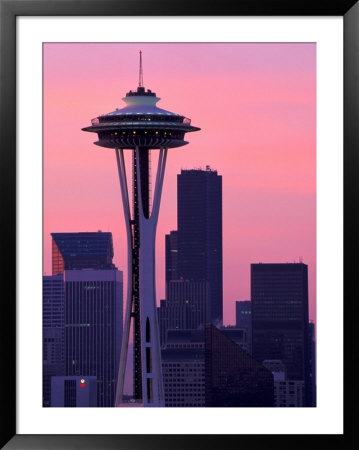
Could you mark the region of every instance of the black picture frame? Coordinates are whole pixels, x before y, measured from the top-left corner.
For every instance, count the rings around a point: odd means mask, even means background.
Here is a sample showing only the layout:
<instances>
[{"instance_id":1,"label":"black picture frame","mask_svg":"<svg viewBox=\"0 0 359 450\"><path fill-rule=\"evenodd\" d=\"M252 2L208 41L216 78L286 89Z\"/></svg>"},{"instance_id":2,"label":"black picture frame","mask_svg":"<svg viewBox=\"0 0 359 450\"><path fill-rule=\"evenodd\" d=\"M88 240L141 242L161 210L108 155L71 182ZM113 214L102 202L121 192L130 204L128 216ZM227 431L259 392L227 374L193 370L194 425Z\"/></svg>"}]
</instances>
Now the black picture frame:
<instances>
[{"instance_id":1,"label":"black picture frame","mask_svg":"<svg viewBox=\"0 0 359 450\"><path fill-rule=\"evenodd\" d=\"M280 0L243 0L214 2L210 1L166 0L0 0L0 48L1 52L0 135L0 169L2 226L1 241L1 277L3 282L1 339L2 367L1 401L3 413L0 444L6 449L122 449L128 450L214 448L286 448L292 444L307 448L315 448L324 444L326 448L345 449L351 447L358 415L354 381L358 375L356 360L357 351L356 300L356 268L358 225L357 213L358 207L359 139L359 0L303 0L299 2ZM344 20L344 265L344 314L345 328L344 369L345 379L344 402L344 435L287 435L284 430L282 435L169 435L165 433L158 435L16 435L16 202L16 16L66 16L231 16L342 16Z\"/></svg>"}]
</instances>

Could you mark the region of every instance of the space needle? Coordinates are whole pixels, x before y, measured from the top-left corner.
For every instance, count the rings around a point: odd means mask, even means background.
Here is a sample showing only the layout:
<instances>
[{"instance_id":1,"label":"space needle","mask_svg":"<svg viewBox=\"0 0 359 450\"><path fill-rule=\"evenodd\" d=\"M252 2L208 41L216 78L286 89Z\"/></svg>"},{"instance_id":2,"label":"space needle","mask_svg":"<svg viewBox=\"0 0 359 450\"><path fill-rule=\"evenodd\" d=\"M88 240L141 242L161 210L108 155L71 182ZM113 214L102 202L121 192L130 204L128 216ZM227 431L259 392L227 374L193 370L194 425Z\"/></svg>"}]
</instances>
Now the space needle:
<instances>
[{"instance_id":1,"label":"space needle","mask_svg":"<svg viewBox=\"0 0 359 450\"><path fill-rule=\"evenodd\" d=\"M82 130L98 134L98 141L94 142L98 146L115 149L127 235L128 257L128 269L127 302L116 395L115 406L139 406L154 407L165 406L162 376L158 321L157 317L155 285L155 238L168 149L184 146L189 143L184 140L185 133L201 130L191 125L191 120L182 115L167 111L156 106L160 99L150 89L146 90L143 84L142 54L140 50L139 81L137 91L130 90L123 99L125 107L92 119L91 125ZM124 387L131 325L133 332L133 396L129 403L124 402ZM130 206L130 202L124 154L124 150L132 150L132 210ZM159 150L154 190L152 200L150 189L150 150Z\"/></svg>"}]
</instances>

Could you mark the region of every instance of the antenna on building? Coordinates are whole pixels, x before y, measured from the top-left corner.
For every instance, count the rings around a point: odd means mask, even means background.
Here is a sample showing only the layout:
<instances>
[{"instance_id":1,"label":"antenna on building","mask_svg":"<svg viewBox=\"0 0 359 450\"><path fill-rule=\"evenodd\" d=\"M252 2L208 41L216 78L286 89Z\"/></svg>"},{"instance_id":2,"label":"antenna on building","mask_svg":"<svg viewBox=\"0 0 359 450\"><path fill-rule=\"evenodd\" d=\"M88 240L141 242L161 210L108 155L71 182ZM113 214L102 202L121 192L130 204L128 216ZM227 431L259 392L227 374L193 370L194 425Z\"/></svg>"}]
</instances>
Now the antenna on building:
<instances>
[{"instance_id":1,"label":"antenna on building","mask_svg":"<svg viewBox=\"0 0 359 450\"><path fill-rule=\"evenodd\" d=\"M143 76L142 59L142 50L139 51L140 56L140 60L139 73L139 87L143 87Z\"/></svg>"},{"instance_id":2,"label":"antenna on building","mask_svg":"<svg viewBox=\"0 0 359 450\"><path fill-rule=\"evenodd\" d=\"M299 263L303 263L303 260L302 256L299 256Z\"/></svg>"}]
</instances>

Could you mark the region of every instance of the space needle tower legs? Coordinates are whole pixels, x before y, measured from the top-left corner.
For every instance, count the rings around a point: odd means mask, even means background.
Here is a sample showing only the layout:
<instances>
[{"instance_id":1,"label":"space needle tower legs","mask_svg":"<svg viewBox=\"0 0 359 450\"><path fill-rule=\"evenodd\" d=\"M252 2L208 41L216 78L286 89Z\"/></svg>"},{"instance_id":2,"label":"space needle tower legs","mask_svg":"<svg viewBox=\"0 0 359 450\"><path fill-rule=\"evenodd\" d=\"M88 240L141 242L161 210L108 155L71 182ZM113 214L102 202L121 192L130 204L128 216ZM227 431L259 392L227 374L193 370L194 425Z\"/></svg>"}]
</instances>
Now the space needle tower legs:
<instances>
[{"instance_id":1,"label":"space needle tower legs","mask_svg":"<svg viewBox=\"0 0 359 450\"><path fill-rule=\"evenodd\" d=\"M164 406L164 395L162 379L159 333L156 304L155 277L155 240L165 168L167 153L167 148L160 148L159 152L157 172L151 213L148 218L144 212L143 196L143 190L149 188L142 185L148 182L148 177L141 176L141 169L140 156L141 148L137 146L134 151L136 175L134 182L136 186L134 197L134 211L138 207L138 228L139 236L135 237L134 221L131 216L126 173L123 149L116 149L116 154L126 226L128 251L128 272L127 303L119 372L119 377L116 398L116 406L123 406L124 380L126 371L127 355L130 333L131 319L135 328L134 337L134 350L140 360L139 369L141 387L138 391L143 395L136 394L136 387L134 401L144 406ZM136 286L134 286L133 265L134 257L138 253L138 272L139 276L138 285L140 302L136 303ZM134 384L136 384L136 374L134 374ZM136 343L136 324L138 329Z\"/></svg>"}]
</instances>

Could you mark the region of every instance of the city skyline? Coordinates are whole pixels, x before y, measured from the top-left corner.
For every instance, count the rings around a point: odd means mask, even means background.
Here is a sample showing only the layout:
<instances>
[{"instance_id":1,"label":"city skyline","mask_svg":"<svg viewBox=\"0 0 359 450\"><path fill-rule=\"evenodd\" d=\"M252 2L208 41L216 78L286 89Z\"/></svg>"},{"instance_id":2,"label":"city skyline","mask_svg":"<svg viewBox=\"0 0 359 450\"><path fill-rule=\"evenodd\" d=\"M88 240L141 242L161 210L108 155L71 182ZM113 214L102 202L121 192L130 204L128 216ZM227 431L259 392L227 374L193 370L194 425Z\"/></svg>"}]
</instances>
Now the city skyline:
<instances>
[{"instance_id":1,"label":"city skyline","mask_svg":"<svg viewBox=\"0 0 359 450\"><path fill-rule=\"evenodd\" d=\"M120 106L122 97L128 88L136 85L138 49L142 48L144 56L144 86L153 90L163 99L160 106L188 114L203 131L192 137L188 147L170 152L167 164L157 236L157 302L165 297L165 234L177 229L176 214L176 175L182 170L209 165L223 177L223 252L224 322L234 324L235 301L250 298L249 264L259 262L294 262L301 258L309 267L310 319L315 320L315 44L44 44L44 272L51 273L50 232L109 231L113 234L115 251L114 263L121 270L126 271L126 241L117 175L113 168L115 157L114 152L93 147L91 136L82 136L78 129L86 125L85 117L93 117ZM54 126L68 126L64 138L55 141ZM157 65L160 57L166 58L166 70L164 76ZM118 60L118 70L112 70Z\"/></svg>"}]
</instances>

